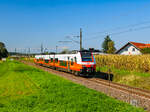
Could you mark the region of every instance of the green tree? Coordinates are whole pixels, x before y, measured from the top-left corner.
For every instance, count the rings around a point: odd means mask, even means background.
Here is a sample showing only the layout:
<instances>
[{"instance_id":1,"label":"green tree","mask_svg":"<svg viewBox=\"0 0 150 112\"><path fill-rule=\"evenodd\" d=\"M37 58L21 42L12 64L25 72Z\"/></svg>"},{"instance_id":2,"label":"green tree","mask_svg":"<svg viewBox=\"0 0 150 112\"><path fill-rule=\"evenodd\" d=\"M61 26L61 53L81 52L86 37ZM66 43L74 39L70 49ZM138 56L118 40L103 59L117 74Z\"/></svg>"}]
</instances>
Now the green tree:
<instances>
[{"instance_id":1,"label":"green tree","mask_svg":"<svg viewBox=\"0 0 150 112\"><path fill-rule=\"evenodd\" d=\"M60 54L65 54L69 53L69 50L68 49L64 49L61 53L60 51Z\"/></svg>"},{"instance_id":2,"label":"green tree","mask_svg":"<svg viewBox=\"0 0 150 112\"><path fill-rule=\"evenodd\" d=\"M0 59L3 58L7 57L8 56L8 52L6 48L5 49L5 44L2 42L0 42Z\"/></svg>"},{"instance_id":3,"label":"green tree","mask_svg":"<svg viewBox=\"0 0 150 112\"><path fill-rule=\"evenodd\" d=\"M140 50L142 54L150 54L150 48L146 47L148 48L143 48Z\"/></svg>"},{"instance_id":4,"label":"green tree","mask_svg":"<svg viewBox=\"0 0 150 112\"><path fill-rule=\"evenodd\" d=\"M115 46L114 41L110 41L109 43L108 41L108 48L107 53L112 54L114 54L116 50Z\"/></svg>"},{"instance_id":5,"label":"green tree","mask_svg":"<svg viewBox=\"0 0 150 112\"><path fill-rule=\"evenodd\" d=\"M104 42L102 44L102 51L105 53L107 53L108 47L108 42L112 41L109 36L108 34L104 39Z\"/></svg>"}]
</instances>

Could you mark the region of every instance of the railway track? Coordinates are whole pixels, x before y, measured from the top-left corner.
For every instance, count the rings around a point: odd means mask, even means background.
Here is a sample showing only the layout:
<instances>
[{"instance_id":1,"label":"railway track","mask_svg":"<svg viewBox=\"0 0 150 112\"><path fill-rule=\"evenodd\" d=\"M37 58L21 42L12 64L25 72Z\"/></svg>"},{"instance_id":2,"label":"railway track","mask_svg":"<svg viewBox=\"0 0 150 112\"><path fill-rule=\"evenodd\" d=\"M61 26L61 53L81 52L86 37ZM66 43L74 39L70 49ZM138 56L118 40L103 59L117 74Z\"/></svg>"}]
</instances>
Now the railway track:
<instances>
[{"instance_id":1,"label":"railway track","mask_svg":"<svg viewBox=\"0 0 150 112\"><path fill-rule=\"evenodd\" d=\"M131 94L133 94L145 97L150 99L150 91L146 90L145 90L138 88L133 87L122 84L117 83L105 80L97 78L91 78L93 79L88 79L97 83L99 83L112 88L119 89L119 90L129 92Z\"/></svg>"},{"instance_id":2,"label":"railway track","mask_svg":"<svg viewBox=\"0 0 150 112\"><path fill-rule=\"evenodd\" d=\"M73 75L69 73L55 70L47 67L40 66L30 62L22 61L20 61L31 66L33 66L37 68L39 68L43 70L57 75L73 81L74 82L84 85L89 88L91 88L104 93L108 95L123 101L130 103L130 101L135 100L139 102L134 106L137 106L142 107L146 110L150 111L150 91L146 90L145 90L138 88L133 87L122 84L117 83L105 80L98 78L93 77L91 78L86 78L78 76ZM124 96L126 97L121 97Z\"/></svg>"},{"instance_id":3,"label":"railway track","mask_svg":"<svg viewBox=\"0 0 150 112\"><path fill-rule=\"evenodd\" d=\"M92 82L100 84L113 88L128 92L132 94L139 95L150 99L150 91L138 88L132 87L127 85L121 84L106 80L98 78L93 78L95 77L90 78L86 78L78 76L76 76L66 72L63 72L48 68L44 68L48 71L51 71L58 74L62 73L61 74L63 73L64 75L66 74L70 74L66 76L69 77L73 78L77 79L75 78L80 78L82 80L88 80L90 84L90 82ZM43 69L43 66L35 65L33 62L32 64L33 66L37 66L41 68L42 67Z\"/></svg>"}]
</instances>

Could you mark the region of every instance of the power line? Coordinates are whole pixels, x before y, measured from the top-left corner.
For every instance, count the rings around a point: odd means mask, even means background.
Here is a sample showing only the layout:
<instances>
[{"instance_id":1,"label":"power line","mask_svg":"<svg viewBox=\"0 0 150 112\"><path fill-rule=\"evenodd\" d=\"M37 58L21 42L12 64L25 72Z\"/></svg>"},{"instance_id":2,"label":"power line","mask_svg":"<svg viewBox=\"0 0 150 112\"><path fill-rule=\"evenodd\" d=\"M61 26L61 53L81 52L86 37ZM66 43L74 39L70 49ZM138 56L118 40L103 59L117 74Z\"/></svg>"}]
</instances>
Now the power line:
<instances>
[{"instance_id":1,"label":"power line","mask_svg":"<svg viewBox=\"0 0 150 112\"><path fill-rule=\"evenodd\" d=\"M150 23L150 21L142 21L144 22L134 23L136 24L131 24L126 26L122 26L110 29L98 32L92 33L88 33L88 35L100 34L104 34L105 33L106 34L108 32L117 30L126 29L132 27L134 27L146 24Z\"/></svg>"},{"instance_id":2,"label":"power line","mask_svg":"<svg viewBox=\"0 0 150 112\"><path fill-rule=\"evenodd\" d=\"M69 43L73 41L71 41L57 41L60 43Z\"/></svg>"},{"instance_id":3,"label":"power line","mask_svg":"<svg viewBox=\"0 0 150 112\"><path fill-rule=\"evenodd\" d=\"M131 28L127 30L113 33L107 34L108 35L119 35L125 33L136 31L147 29L149 29L150 27L150 26L143 26L145 27L133 28L135 29ZM96 39L101 37L105 38L103 37L106 36L106 35L102 36L98 36L87 39L87 40L91 40Z\"/></svg>"},{"instance_id":4,"label":"power line","mask_svg":"<svg viewBox=\"0 0 150 112\"><path fill-rule=\"evenodd\" d=\"M140 30L149 29L150 27L150 26L146 26L142 27L133 29L129 29L125 31L115 33L109 34L112 35L119 35L123 33L131 32Z\"/></svg>"},{"instance_id":5,"label":"power line","mask_svg":"<svg viewBox=\"0 0 150 112\"><path fill-rule=\"evenodd\" d=\"M69 36L67 36L65 37L69 39L73 42L74 42L78 44L80 44L80 42L73 39ZM75 37L79 37L77 36L72 36Z\"/></svg>"},{"instance_id":6,"label":"power line","mask_svg":"<svg viewBox=\"0 0 150 112\"><path fill-rule=\"evenodd\" d=\"M66 36L67 40L68 39L72 41L57 41L63 43L68 43L73 42L79 44L80 44L80 50L82 50L82 28L80 28L80 35L76 36L75 36L70 37L72 36ZM71 37L77 37L80 38L80 41L75 40Z\"/></svg>"}]
</instances>

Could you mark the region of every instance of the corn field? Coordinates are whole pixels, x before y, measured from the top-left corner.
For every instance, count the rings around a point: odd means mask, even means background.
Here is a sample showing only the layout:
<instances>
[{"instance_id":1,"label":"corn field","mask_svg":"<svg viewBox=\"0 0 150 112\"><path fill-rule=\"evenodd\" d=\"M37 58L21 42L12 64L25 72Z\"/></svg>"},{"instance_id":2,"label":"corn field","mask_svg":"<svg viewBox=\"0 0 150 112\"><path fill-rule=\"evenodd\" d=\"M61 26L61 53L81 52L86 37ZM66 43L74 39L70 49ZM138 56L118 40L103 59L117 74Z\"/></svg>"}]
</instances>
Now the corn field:
<instances>
[{"instance_id":1,"label":"corn field","mask_svg":"<svg viewBox=\"0 0 150 112\"><path fill-rule=\"evenodd\" d=\"M149 72L150 72L150 55L126 55L128 56L124 55L97 55L95 56L96 60L96 63L97 67L105 67L105 66L109 67L113 67L119 69L123 69L131 71Z\"/></svg>"}]
</instances>

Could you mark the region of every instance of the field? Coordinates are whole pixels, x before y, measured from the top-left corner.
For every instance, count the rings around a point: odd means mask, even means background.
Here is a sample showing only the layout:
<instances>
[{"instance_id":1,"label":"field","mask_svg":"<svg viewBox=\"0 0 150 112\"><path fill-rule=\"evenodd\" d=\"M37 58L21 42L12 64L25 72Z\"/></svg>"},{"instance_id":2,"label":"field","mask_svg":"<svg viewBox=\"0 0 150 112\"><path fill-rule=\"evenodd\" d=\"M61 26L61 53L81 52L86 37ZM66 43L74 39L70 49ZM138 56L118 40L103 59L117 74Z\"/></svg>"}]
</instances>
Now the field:
<instances>
[{"instance_id":1,"label":"field","mask_svg":"<svg viewBox=\"0 0 150 112\"><path fill-rule=\"evenodd\" d=\"M62 78L35 68L31 67L28 66L16 61L12 62L8 61L0 64L0 112L97 112L142 112L145 110L138 108L136 108L130 105L114 99L107 96L94 90L92 90L78 84L75 84L70 81L66 80Z\"/></svg>"},{"instance_id":2,"label":"field","mask_svg":"<svg viewBox=\"0 0 150 112\"><path fill-rule=\"evenodd\" d=\"M116 82L129 85L132 86L150 90L150 59L150 55L139 55L133 56L115 55L97 55L96 58L97 67L97 71L99 71L103 72L108 73L109 70L114 76L114 80L112 81Z\"/></svg>"},{"instance_id":3,"label":"field","mask_svg":"<svg viewBox=\"0 0 150 112\"><path fill-rule=\"evenodd\" d=\"M150 55L97 55L96 58L97 65L98 67L109 66L119 69L122 69L131 71L146 72L150 72Z\"/></svg>"}]
</instances>

